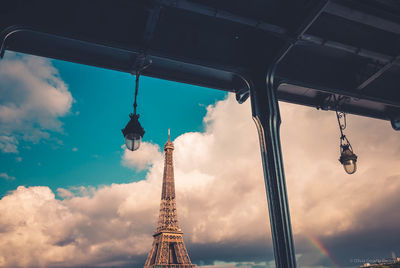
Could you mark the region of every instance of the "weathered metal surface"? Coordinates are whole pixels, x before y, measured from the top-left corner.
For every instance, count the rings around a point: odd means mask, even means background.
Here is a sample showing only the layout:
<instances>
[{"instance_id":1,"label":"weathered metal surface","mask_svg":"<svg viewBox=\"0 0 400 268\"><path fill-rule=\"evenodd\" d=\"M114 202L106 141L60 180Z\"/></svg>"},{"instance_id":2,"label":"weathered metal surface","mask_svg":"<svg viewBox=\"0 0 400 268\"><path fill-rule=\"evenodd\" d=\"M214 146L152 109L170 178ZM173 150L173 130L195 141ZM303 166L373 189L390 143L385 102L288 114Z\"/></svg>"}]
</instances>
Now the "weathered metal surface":
<instances>
[{"instance_id":1,"label":"weathered metal surface","mask_svg":"<svg viewBox=\"0 0 400 268\"><path fill-rule=\"evenodd\" d=\"M323 106L321 95L335 94L349 97L344 106L339 108L356 114L388 120L400 117L400 96L398 88L400 81L400 66L396 58L400 53L400 3L392 0L341 0L329 1L326 9L306 32L297 41L295 32L303 17L322 1L316 0L283 1L279 0L266 1L250 0L246 1L170 0L141 0L57 1L45 0L41 1L20 0L16 1L4 1L0 14L0 26L2 50L12 50L132 73L133 63L137 55L145 52L153 63L143 74L150 76L234 92L242 96L248 95L253 72L271 65L283 44L289 41L297 44L285 57L276 75L288 85L278 89L277 95L279 100L315 107ZM306 96L298 85L308 87ZM373 72L377 65L384 69ZM240 103L246 98L239 97Z\"/></svg>"}]
</instances>

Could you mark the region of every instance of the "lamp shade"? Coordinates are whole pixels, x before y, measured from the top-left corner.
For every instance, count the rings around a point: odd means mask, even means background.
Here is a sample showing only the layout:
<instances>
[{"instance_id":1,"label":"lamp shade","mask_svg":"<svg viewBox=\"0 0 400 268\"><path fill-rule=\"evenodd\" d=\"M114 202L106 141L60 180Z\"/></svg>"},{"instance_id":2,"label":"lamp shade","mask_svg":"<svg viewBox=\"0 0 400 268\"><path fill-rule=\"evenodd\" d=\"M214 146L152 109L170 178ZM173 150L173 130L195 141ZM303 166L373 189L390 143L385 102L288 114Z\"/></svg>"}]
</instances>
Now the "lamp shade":
<instances>
[{"instance_id":1,"label":"lamp shade","mask_svg":"<svg viewBox=\"0 0 400 268\"><path fill-rule=\"evenodd\" d=\"M339 160L340 162L343 166L346 172L346 173L351 174L355 173L357 169L357 164L356 166L357 159L357 155L355 155L348 145L344 145L342 148L342 150L341 155Z\"/></svg>"},{"instance_id":2,"label":"lamp shade","mask_svg":"<svg viewBox=\"0 0 400 268\"><path fill-rule=\"evenodd\" d=\"M142 137L143 137L145 132L138 120L139 116L139 115L134 114L130 114L130 120L124 129L122 129L122 132L124 136L127 149L134 151L138 149L139 149Z\"/></svg>"},{"instance_id":3,"label":"lamp shade","mask_svg":"<svg viewBox=\"0 0 400 268\"><path fill-rule=\"evenodd\" d=\"M124 138L125 138L125 142L126 146L129 150L134 151L138 149L139 149L141 141L141 136L135 133L129 133L131 134L127 134Z\"/></svg>"}]
</instances>

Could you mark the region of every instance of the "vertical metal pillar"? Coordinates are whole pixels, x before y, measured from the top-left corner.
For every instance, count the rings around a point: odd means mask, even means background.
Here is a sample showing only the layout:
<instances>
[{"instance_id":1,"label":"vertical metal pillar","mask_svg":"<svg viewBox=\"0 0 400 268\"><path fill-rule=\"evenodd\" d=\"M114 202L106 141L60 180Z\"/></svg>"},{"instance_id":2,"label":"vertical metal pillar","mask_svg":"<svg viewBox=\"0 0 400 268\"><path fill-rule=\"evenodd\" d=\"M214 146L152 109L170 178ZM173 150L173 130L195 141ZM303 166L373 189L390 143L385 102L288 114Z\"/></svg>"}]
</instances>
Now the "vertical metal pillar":
<instances>
[{"instance_id":1,"label":"vertical metal pillar","mask_svg":"<svg viewBox=\"0 0 400 268\"><path fill-rule=\"evenodd\" d=\"M269 72L267 79L261 75L253 80L253 84L250 92L253 118L258 130L260 145L268 203L271 228L276 266L278 268L295 268L296 266L294 247L291 226L284 173L280 140L280 127L281 121L278 102L273 83L273 73Z\"/></svg>"},{"instance_id":2,"label":"vertical metal pillar","mask_svg":"<svg viewBox=\"0 0 400 268\"><path fill-rule=\"evenodd\" d=\"M269 67L267 74L261 72L253 74L250 92L253 119L257 127L259 137L267 196L276 267L279 268L296 268L296 263L294 246L288 202L282 155L280 140L280 128L281 120L278 101L276 94L276 90L279 85L274 83L274 78L277 67L282 60L296 44L301 37L311 26L323 11L329 1L322 0L309 17L304 22L294 36L293 41L288 42L283 48Z\"/></svg>"}]
</instances>

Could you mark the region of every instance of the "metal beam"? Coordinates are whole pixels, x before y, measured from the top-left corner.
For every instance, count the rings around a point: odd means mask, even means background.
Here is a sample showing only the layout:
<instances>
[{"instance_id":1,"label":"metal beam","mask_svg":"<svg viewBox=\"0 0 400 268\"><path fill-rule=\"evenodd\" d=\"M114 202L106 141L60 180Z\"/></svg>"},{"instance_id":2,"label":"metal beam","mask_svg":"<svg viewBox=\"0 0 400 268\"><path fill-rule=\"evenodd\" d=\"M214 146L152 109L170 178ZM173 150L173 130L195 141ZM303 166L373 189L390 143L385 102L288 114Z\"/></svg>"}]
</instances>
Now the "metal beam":
<instances>
[{"instance_id":1,"label":"metal beam","mask_svg":"<svg viewBox=\"0 0 400 268\"><path fill-rule=\"evenodd\" d=\"M287 31L285 28L265 22L258 20L241 16L219 9L214 8L196 3L183 0L158 0L159 3L164 5L168 7L180 9L203 15L222 19L253 27L257 29L260 29L272 34L280 36L286 38Z\"/></svg>"},{"instance_id":2,"label":"metal beam","mask_svg":"<svg viewBox=\"0 0 400 268\"><path fill-rule=\"evenodd\" d=\"M385 64L393 60L392 56L338 42L331 41L315 36L309 34L305 34L300 37L301 40L295 40L295 37L288 34L288 30L282 27L262 21L240 16L220 9L215 9L208 6L190 2L185 0L158 0L155 4L155 6L149 10L149 14L143 38L144 46L149 47L155 31L159 18L160 13L163 6L180 9L204 15L218 18L253 27L261 30L285 40L291 40L303 45L320 45L348 52L362 57L380 61ZM8 32L7 35L1 38L2 43L0 49L0 59L4 53L7 38L16 32L21 31L20 29L14 32ZM339 5L335 4L329 3L327 9L329 6L331 11ZM394 65L400 65L400 62L395 61Z\"/></svg>"},{"instance_id":3,"label":"metal beam","mask_svg":"<svg viewBox=\"0 0 400 268\"><path fill-rule=\"evenodd\" d=\"M366 58L379 61L385 64L393 60L393 56L388 55L369 50L363 48L350 45L334 41L328 40L308 34L304 34L297 43L303 45L315 45L324 46L335 49L340 50ZM394 64L396 65L400 65L400 62L395 61Z\"/></svg>"},{"instance_id":4,"label":"metal beam","mask_svg":"<svg viewBox=\"0 0 400 268\"><path fill-rule=\"evenodd\" d=\"M296 37L289 34L288 30L280 26L265 22L237 15L221 9L217 9L204 5L187 1L188 0L158 0L158 3L167 7L180 9L203 15L217 18L253 27L278 37L284 40L290 40L293 42L297 42ZM336 49L341 50L367 58L379 61L383 63L389 62L393 58L392 56L341 43L323 39L319 37L308 34L305 34L299 37L303 45L312 45L316 44L329 47ZM352 14L346 7L330 2L329 2L324 10L326 13L328 9L332 14L336 9L337 13L344 10L348 13L341 13L344 17L344 14L348 15ZM398 26L400 30L400 25L391 22L391 24L399 25Z\"/></svg>"},{"instance_id":5,"label":"metal beam","mask_svg":"<svg viewBox=\"0 0 400 268\"><path fill-rule=\"evenodd\" d=\"M324 12L337 16L356 22L370 26L378 29L397 34L400 34L400 24L383 18L377 17L373 15L338 4L339 3L330 2L326 8Z\"/></svg>"},{"instance_id":6,"label":"metal beam","mask_svg":"<svg viewBox=\"0 0 400 268\"><path fill-rule=\"evenodd\" d=\"M296 268L296 262L292 231L284 171L280 139L280 127L281 121L278 100L276 96L277 84L274 83L275 73L279 64L294 46L296 42L288 42L282 49L268 69L267 75L261 71L258 73L253 74L252 85L250 90L253 119L257 127L263 164L264 176L267 195L273 243L274 249L275 263L277 268ZM312 15L305 22L296 33L296 41L307 31L322 12L327 2L323 2Z\"/></svg>"},{"instance_id":7,"label":"metal beam","mask_svg":"<svg viewBox=\"0 0 400 268\"><path fill-rule=\"evenodd\" d=\"M400 57L398 56L385 65L375 73L366 80L356 88L359 90L361 90L368 86L370 84L377 79L394 65L397 63L399 63Z\"/></svg>"},{"instance_id":8,"label":"metal beam","mask_svg":"<svg viewBox=\"0 0 400 268\"><path fill-rule=\"evenodd\" d=\"M148 11L149 13L144 32L143 37L143 42L146 50L150 45L151 41L153 38L156 28L157 25L159 21L159 18L162 6L160 4L156 4L154 7L149 9Z\"/></svg>"}]
</instances>

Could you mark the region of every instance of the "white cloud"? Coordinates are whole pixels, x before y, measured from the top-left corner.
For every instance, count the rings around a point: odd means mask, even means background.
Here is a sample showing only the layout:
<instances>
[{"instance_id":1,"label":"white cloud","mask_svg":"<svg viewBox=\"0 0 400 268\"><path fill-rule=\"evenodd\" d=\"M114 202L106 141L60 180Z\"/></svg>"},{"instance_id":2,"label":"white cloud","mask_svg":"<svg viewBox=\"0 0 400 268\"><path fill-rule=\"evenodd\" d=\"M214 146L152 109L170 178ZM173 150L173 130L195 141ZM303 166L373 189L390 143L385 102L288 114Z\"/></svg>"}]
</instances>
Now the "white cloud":
<instances>
[{"instance_id":1,"label":"white cloud","mask_svg":"<svg viewBox=\"0 0 400 268\"><path fill-rule=\"evenodd\" d=\"M22 162L23 158L22 160L22 157L17 157L15 158L17 162Z\"/></svg>"},{"instance_id":2,"label":"white cloud","mask_svg":"<svg viewBox=\"0 0 400 268\"><path fill-rule=\"evenodd\" d=\"M73 152L77 152L78 150L78 148L77 147L73 147L72 150Z\"/></svg>"},{"instance_id":3,"label":"white cloud","mask_svg":"<svg viewBox=\"0 0 400 268\"><path fill-rule=\"evenodd\" d=\"M8 180L15 180L15 177L11 176L10 176L6 173L2 172L4 173L0 173L0 178L1 178Z\"/></svg>"},{"instance_id":4,"label":"white cloud","mask_svg":"<svg viewBox=\"0 0 400 268\"><path fill-rule=\"evenodd\" d=\"M69 198L61 201L56 199L54 195L48 187L34 187L26 188L21 186L11 194L3 198L0 203L0 212L2 216L0 220L0 251L6 262L4 267L41 267L74 266L78 265L83 266L102 264L110 267L116 256L121 256L121 262L126 262L130 257L145 254L152 240L151 233L152 229L149 223L150 218L154 218L149 209L144 209L143 219L137 215L128 215L119 209L125 203L129 196L143 200L146 192L140 191L145 181L136 184L122 185L114 185L99 189L93 197L88 196L72 197L68 193Z\"/></svg>"},{"instance_id":5,"label":"white cloud","mask_svg":"<svg viewBox=\"0 0 400 268\"><path fill-rule=\"evenodd\" d=\"M16 138L15 137L2 135L1 137L0 135L0 150L4 153L18 153L18 142Z\"/></svg>"},{"instance_id":6,"label":"white cloud","mask_svg":"<svg viewBox=\"0 0 400 268\"><path fill-rule=\"evenodd\" d=\"M66 199L67 198L74 197L74 193L71 191L67 189L62 188L58 188L57 190L57 194L62 198Z\"/></svg>"},{"instance_id":7,"label":"white cloud","mask_svg":"<svg viewBox=\"0 0 400 268\"><path fill-rule=\"evenodd\" d=\"M54 68L49 60L37 57L12 53L7 53L0 63L0 121L1 125L0 134L0 150L6 153L17 153L18 140L21 140L36 143L43 139L48 139L50 136L50 131L62 131L62 124L59 118L67 114L71 107L73 99L66 85L58 75L58 71Z\"/></svg>"},{"instance_id":8,"label":"white cloud","mask_svg":"<svg viewBox=\"0 0 400 268\"><path fill-rule=\"evenodd\" d=\"M152 163L158 162L162 160L162 155L160 149L158 145L146 142L142 142L140 148L136 151L131 151L127 149L123 145L124 151L121 163L125 166L138 169L138 170L142 170L151 167Z\"/></svg>"},{"instance_id":9,"label":"white cloud","mask_svg":"<svg viewBox=\"0 0 400 268\"><path fill-rule=\"evenodd\" d=\"M146 180L127 184L115 184L97 189L86 187L58 189L58 195L65 200L57 200L48 187L21 187L0 200L0 251L4 257L5 267L40 266L45 267L103 265L107 266L143 261L151 245L153 232L156 226L161 187L163 164L159 147L148 143L143 143L140 151L123 151L122 164L140 169L149 168ZM369 234L371 228L382 228L389 231L381 234L381 240L391 236L389 230L397 227L400 216L396 211L399 202L400 176L398 161L400 154L399 134L391 130L389 123L349 115L347 134L359 158L359 168L357 173L351 176L346 174L337 160L339 135L334 114L282 103L282 142L294 233L300 247L305 235L333 238L362 231ZM211 250L222 245L232 246L232 254L238 254L233 250L243 244L259 246L260 241L271 244L265 191L257 133L251 118L249 103L239 106L231 95L228 99L209 107L205 119L206 129L205 133L185 133L175 140L175 169L178 215L189 250L204 245ZM299 262L306 260L307 252L298 252L301 256ZM218 260L213 251L212 260ZM231 262L218 264L231 266ZM245 266L253 263L240 262Z\"/></svg>"}]
</instances>

